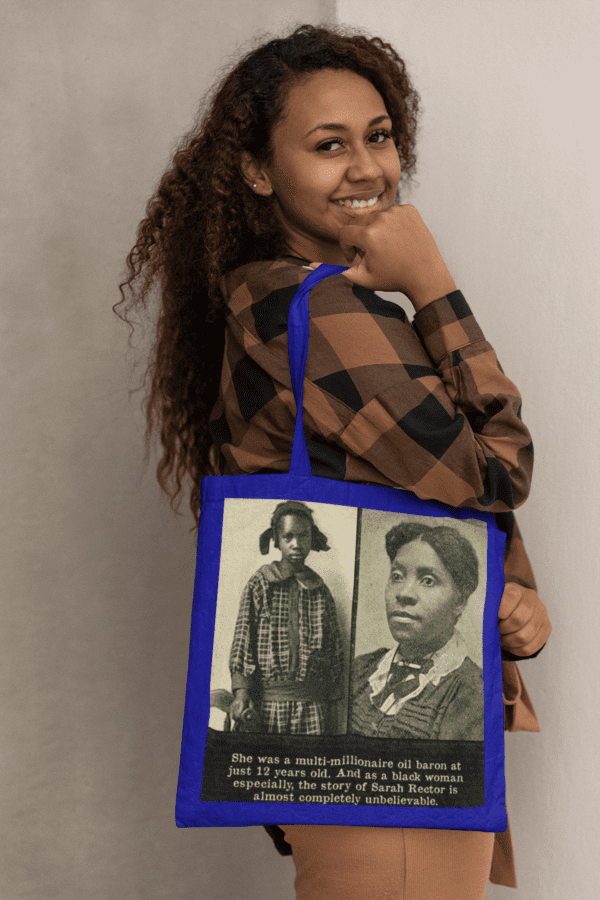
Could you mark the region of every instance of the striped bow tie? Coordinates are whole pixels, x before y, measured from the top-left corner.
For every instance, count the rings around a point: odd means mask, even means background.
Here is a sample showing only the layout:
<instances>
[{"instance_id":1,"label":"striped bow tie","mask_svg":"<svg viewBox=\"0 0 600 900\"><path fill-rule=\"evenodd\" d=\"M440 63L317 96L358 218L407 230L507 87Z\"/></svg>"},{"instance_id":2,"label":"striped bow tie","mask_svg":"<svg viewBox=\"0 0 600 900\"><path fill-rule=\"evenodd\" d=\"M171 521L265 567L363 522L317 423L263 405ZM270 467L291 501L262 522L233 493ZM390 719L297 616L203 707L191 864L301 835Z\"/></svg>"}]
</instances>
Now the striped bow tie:
<instances>
[{"instance_id":1,"label":"striped bow tie","mask_svg":"<svg viewBox=\"0 0 600 900\"><path fill-rule=\"evenodd\" d=\"M418 685L420 673L427 674L433 665L433 659L422 659L419 663L413 662L409 663L401 661L396 661L392 664L384 690L379 701L379 705L383 704L392 693L396 699L400 699L413 691Z\"/></svg>"}]
</instances>

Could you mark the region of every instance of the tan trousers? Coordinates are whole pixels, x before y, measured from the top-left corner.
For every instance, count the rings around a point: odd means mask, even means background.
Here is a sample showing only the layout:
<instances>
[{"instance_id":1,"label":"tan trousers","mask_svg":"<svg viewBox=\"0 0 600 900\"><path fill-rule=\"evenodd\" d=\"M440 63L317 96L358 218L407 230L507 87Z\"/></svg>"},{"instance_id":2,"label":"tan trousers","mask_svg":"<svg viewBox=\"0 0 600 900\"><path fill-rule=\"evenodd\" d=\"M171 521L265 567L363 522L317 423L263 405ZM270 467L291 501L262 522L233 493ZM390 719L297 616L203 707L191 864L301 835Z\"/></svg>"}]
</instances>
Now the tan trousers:
<instances>
[{"instance_id":1,"label":"tan trousers","mask_svg":"<svg viewBox=\"0 0 600 900\"><path fill-rule=\"evenodd\" d=\"M295 881L297 900L482 900L485 896L490 871L494 838L494 833L418 829L304 825L282 826L287 840L291 845L297 874Z\"/></svg>"}]
</instances>

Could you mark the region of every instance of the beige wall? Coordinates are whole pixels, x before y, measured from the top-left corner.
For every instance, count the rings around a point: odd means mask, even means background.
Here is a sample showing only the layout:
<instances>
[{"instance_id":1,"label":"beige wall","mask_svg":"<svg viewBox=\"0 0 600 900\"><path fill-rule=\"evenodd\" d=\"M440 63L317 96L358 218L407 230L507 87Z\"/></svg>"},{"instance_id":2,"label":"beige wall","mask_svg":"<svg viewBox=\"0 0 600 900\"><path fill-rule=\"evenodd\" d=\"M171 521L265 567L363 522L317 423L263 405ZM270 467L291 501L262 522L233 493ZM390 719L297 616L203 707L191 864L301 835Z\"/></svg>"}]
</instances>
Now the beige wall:
<instances>
[{"instance_id":1,"label":"beige wall","mask_svg":"<svg viewBox=\"0 0 600 900\"><path fill-rule=\"evenodd\" d=\"M173 0L29 0L4 0L0 17L0 58L3 105L0 124L2 191L0 362L2 420L2 678L0 897L4 900L216 900L240 897L283 900L293 897L292 862L278 857L262 829L177 830L174 815L195 556L190 517L174 519L158 493L153 464L144 469L140 394L128 397L130 359L125 352L127 331L111 312L122 267L153 185L164 168L174 141L190 125L198 100L229 53L257 31L329 18L334 3L305 0L287 6L264 0Z\"/></svg>"},{"instance_id":2,"label":"beige wall","mask_svg":"<svg viewBox=\"0 0 600 900\"><path fill-rule=\"evenodd\" d=\"M374 0L367 7L358 0L338 0L337 19L386 36L406 59L424 101L418 182L410 196L434 234L459 287L463 290L506 370L524 396L523 417L532 430L537 459L532 495L518 515L542 596L550 611L554 632L540 659L520 664L541 722L542 734L512 734L507 740L509 812L516 846L519 893L526 900L587 900L598 895L599 724L597 715L600 674L598 646L600 562L598 379L598 348L600 325L600 202L598 94L600 79L600 4L583 0L463 0L459 3L416 0ZM490 886L488 899L509 896L503 888Z\"/></svg>"},{"instance_id":3,"label":"beige wall","mask_svg":"<svg viewBox=\"0 0 600 900\"><path fill-rule=\"evenodd\" d=\"M198 99L227 54L256 31L289 22L318 22L332 14L333 3L305 0L281 11L267 0L223 0L219 3L125 0L3 2L1 18L2 145L2 291L0 308L2 437L2 719L0 896L9 900L217 900L238 897L292 900L292 864L277 857L260 829L177 830L173 822L194 563L194 543L187 518L174 519L144 464L139 394L130 399L125 332L110 311L122 265L153 183L165 167L173 142L189 125ZM556 630L542 658L521 665L542 723L542 735L512 735L508 742L509 805L517 847L520 897L589 899L597 893L597 654L600 527L595 479L599 466L594 360L599 328L597 64L600 7L584 0L462 0L461 4L407 0L360 2L340 0L336 17L388 37L406 56L424 101L419 183L410 198L421 211L507 370L522 390L538 456L534 493L518 517ZM488 898L505 896L502 888L490 887Z\"/></svg>"}]
</instances>

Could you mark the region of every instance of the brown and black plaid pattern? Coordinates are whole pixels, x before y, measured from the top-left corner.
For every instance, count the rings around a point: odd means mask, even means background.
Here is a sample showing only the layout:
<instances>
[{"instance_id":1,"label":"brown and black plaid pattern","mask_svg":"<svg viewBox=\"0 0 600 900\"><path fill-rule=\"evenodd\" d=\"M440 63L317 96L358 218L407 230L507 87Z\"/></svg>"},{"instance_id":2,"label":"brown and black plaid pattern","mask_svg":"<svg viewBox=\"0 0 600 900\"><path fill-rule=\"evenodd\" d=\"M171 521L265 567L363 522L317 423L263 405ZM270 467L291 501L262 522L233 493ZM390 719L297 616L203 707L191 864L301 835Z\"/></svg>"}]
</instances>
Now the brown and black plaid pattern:
<instances>
[{"instance_id":1,"label":"brown and black plaid pattern","mask_svg":"<svg viewBox=\"0 0 600 900\"><path fill-rule=\"evenodd\" d=\"M531 438L520 417L521 398L516 386L506 377L459 290L427 306L415 316L414 331L401 308L335 274L313 287L310 299L310 337L304 403L304 420L313 474L350 481L384 484L413 491L420 498L440 500L453 506L503 512L517 508L528 496L533 458ZM211 433L219 452L214 474L286 471L289 466L295 409L288 367L287 344L287 318L290 302L309 271L301 268L303 261L289 257L246 265L222 278L221 286L228 305L225 353L219 398L211 420Z\"/></svg>"},{"instance_id":2,"label":"brown and black plaid pattern","mask_svg":"<svg viewBox=\"0 0 600 900\"><path fill-rule=\"evenodd\" d=\"M511 512L528 498L534 452L530 435L520 418L521 398L516 386L507 378L459 290L437 300L416 314L411 327L402 308L336 274L317 284L311 291L309 349L304 394L304 423L313 475L355 482L386 485L409 490L419 497L496 513L508 536L506 578L535 588L531 568ZM219 398L211 418L213 474L284 472L289 468L295 413L287 354L287 317L291 301L308 272L306 260L286 256L275 260L251 263L223 276L220 286L227 305L226 341Z\"/></svg>"},{"instance_id":3,"label":"brown and black plaid pattern","mask_svg":"<svg viewBox=\"0 0 600 900\"><path fill-rule=\"evenodd\" d=\"M272 580L272 566L263 566L249 579L242 594L230 656L230 668L233 688L249 687L257 680L264 686L288 681L292 676L300 685L307 678L311 657L327 655L327 680L332 694L342 675L343 657L334 602L329 590L320 577L309 569L311 588L299 582L298 607L298 635L299 641L297 667L295 673L290 673L290 642L289 638L290 586L294 575L276 581ZM271 700L261 703L261 720L265 731L279 733L323 734L326 726L327 704L310 701Z\"/></svg>"}]
</instances>

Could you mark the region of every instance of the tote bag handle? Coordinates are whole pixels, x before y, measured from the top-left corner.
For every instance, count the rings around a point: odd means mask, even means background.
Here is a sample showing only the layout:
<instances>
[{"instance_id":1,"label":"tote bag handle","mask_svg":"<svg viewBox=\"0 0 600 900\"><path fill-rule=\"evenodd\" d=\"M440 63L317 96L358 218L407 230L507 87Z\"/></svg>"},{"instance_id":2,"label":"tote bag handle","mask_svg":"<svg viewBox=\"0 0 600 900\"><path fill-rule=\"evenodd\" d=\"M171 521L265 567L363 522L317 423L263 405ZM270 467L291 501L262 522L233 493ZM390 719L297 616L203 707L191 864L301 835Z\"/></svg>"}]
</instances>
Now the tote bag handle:
<instances>
[{"instance_id":1,"label":"tote bag handle","mask_svg":"<svg viewBox=\"0 0 600 900\"><path fill-rule=\"evenodd\" d=\"M345 271L349 267L322 264L306 277L293 298L288 312L288 354L292 387L297 409L289 474L308 476L312 474L303 425L303 390L308 350L309 328L309 295L312 287L328 276Z\"/></svg>"}]
</instances>

